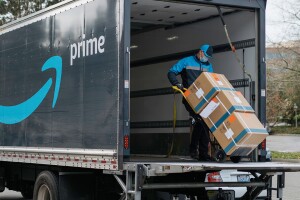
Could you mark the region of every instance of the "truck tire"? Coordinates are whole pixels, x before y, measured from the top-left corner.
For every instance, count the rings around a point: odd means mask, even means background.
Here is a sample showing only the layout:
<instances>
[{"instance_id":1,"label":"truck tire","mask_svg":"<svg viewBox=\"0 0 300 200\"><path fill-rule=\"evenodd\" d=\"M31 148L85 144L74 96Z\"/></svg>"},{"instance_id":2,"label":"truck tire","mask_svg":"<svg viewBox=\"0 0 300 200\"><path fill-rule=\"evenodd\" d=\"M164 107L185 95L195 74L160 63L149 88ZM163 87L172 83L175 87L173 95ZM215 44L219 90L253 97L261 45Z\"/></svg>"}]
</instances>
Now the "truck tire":
<instances>
[{"instance_id":1,"label":"truck tire","mask_svg":"<svg viewBox=\"0 0 300 200\"><path fill-rule=\"evenodd\" d=\"M34 186L33 199L34 200L59 200L58 180L57 176L53 173L49 171L42 171L37 178Z\"/></svg>"}]
</instances>

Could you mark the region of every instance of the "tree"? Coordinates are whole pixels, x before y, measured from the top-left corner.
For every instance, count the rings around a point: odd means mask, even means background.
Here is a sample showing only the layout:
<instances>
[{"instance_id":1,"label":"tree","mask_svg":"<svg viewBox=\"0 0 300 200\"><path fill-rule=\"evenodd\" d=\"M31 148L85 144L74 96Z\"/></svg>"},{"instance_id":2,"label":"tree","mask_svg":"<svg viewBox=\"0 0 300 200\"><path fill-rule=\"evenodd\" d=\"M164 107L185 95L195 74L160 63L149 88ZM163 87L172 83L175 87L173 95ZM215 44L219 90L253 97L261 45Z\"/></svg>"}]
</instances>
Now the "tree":
<instances>
[{"instance_id":1,"label":"tree","mask_svg":"<svg viewBox=\"0 0 300 200\"><path fill-rule=\"evenodd\" d=\"M0 0L0 25L10 22L19 18L23 17L50 6L60 2L64 0Z\"/></svg>"},{"instance_id":2,"label":"tree","mask_svg":"<svg viewBox=\"0 0 300 200\"><path fill-rule=\"evenodd\" d=\"M2 1L0 0L0 25L4 24L5 22L5 17L4 16L7 12L7 2L6 1Z\"/></svg>"},{"instance_id":3,"label":"tree","mask_svg":"<svg viewBox=\"0 0 300 200\"><path fill-rule=\"evenodd\" d=\"M46 7L50 6L63 1L64 0L48 0L47 2L47 6Z\"/></svg>"},{"instance_id":4,"label":"tree","mask_svg":"<svg viewBox=\"0 0 300 200\"><path fill-rule=\"evenodd\" d=\"M4 1L0 1L0 15L2 15L6 13L6 2Z\"/></svg>"},{"instance_id":5,"label":"tree","mask_svg":"<svg viewBox=\"0 0 300 200\"><path fill-rule=\"evenodd\" d=\"M300 105L300 33L300 5L299 1L292 2L290 1L285 1L278 5L274 5L279 9L282 16L280 16L281 21L277 23L284 23L285 27L284 32L280 41L269 41L269 46L267 49L267 90L268 94L267 99L267 118L269 122L273 122L278 121L279 117L287 119L291 122L295 114L293 108L294 103Z\"/></svg>"}]
</instances>

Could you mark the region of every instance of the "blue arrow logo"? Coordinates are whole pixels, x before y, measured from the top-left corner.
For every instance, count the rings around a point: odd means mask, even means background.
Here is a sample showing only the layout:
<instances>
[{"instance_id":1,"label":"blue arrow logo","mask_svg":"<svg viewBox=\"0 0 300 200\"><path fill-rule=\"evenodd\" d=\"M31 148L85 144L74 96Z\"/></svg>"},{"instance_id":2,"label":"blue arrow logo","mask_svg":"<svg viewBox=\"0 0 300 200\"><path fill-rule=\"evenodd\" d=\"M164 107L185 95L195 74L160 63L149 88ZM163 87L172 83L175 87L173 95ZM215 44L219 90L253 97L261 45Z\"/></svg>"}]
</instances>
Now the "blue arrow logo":
<instances>
[{"instance_id":1,"label":"blue arrow logo","mask_svg":"<svg viewBox=\"0 0 300 200\"><path fill-rule=\"evenodd\" d=\"M52 85L52 78L49 78L47 82L43 85L43 87L30 98L24 102L17 105L11 106L4 106L0 105L0 123L9 124L15 124L22 121L31 115L39 106L45 98L49 91ZM60 88L61 79L62 73L62 58L58 56L54 56L50 58L49 58L44 64L41 70L42 72L51 68L56 70L56 80L55 84L54 95L52 104L52 108L54 108L57 100Z\"/></svg>"}]
</instances>

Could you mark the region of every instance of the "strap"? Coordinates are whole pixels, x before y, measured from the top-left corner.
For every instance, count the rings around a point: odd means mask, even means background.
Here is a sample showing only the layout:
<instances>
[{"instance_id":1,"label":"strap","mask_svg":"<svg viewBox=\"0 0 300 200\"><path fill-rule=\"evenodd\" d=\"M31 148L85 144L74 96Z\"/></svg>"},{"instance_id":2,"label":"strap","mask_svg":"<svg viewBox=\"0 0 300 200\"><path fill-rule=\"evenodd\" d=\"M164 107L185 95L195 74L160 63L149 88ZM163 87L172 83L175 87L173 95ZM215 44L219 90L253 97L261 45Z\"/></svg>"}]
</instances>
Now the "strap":
<instances>
[{"instance_id":1,"label":"strap","mask_svg":"<svg viewBox=\"0 0 300 200\"><path fill-rule=\"evenodd\" d=\"M222 105L229 115L231 114L224 104L223 103L218 97L217 95L216 97L220 103Z\"/></svg>"},{"instance_id":2,"label":"strap","mask_svg":"<svg viewBox=\"0 0 300 200\"><path fill-rule=\"evenodd\" d=\"M213 80L211 76L213 73L208 73L208 77L211 81L211 83L215 86L213 87L217 87L219 91L220 90L222 89L217 85L219 84L216 84L214 80Z\"/></svg>"},{"instance_id":3,"label":"strap","mask_svg":"<svg viewBox=\"0 0 300 200\"><path fill-rule=\"evenodd\" d=\"M205 98L204 93L204 91L202 95L201 95L206 102L207 102L209 101ZM197 90L198 92L200 90L196 85L194 82L193 85Z\"/></svg>"},{"instance_id":4,"label":"strap","mask_svg":"<svg viewBox=\"0 0 300 200\"><path fill-rule=\"evenodd\" d=\"M182 92L180 89L175 89L178 88L175 86L176 88L174 88L174 85L173 87L174 91L173 98L173 121L172 134L172 138L170 148L166 156L167 158L170 157L170 156L172 153L174 145L174 140L175 134L176 124L177 114L176 99L176 91L178 91L178 90Z\"/></svg>"},{"instance_id":5,"label":"strap","mask_svg":"<svg viewBox=\"0 0 300 200\"><path fill-rule=\"evenodd\" d=\"M251 129L249 128L247 124L244 120L242 116L238 113L236 114L240 116L238 117L240 117L242 122L246 127L246 129L247 129L249 134L251 135L247 137L246 140L245 140L240 144L242 145L247 141L248 141L250 137L253 133ZM248 146L250 146L249 144Z\"/></svg>"},{"instance_id":6,"label":"strap","mask_svg":"<svg viewBox=\"0 0 300 200\"><path fill-rule=\"evenodd\" d=\"M247 110L243 104L241 103L243 102L238 103L240 102L237 102L243 109L245 113ZM230 91L233 96L239 98L233 91Z\"/></svg>"},{"instance_id":7,"label":"strap","mask_svg":"<svg viewBox=\"0 0 300 200\"><path fill-rule=\"evenodd\" d=\"M172 138L171 145L169 151L166 156L166 157L170 157L170 156L172 153L174 145L175 132L176 128L177 113L176 98L176 92L180 92L185 98L183 91L181 90L176 86L172 86L173 90L174 88L173 99L173 127ZM185 87L184 90L187 90Z\"/></svg>"},{"instance_id":8,"label":"strap","mask_svg":"<svg viewBox=\"0 0 300 200\"><path fill-rule=\"evenodd\" d=\"M215 124L213 122L209 116L208 118L209 120L213 125L216 131L217 128Z\"/></svg>"}]
</instances>

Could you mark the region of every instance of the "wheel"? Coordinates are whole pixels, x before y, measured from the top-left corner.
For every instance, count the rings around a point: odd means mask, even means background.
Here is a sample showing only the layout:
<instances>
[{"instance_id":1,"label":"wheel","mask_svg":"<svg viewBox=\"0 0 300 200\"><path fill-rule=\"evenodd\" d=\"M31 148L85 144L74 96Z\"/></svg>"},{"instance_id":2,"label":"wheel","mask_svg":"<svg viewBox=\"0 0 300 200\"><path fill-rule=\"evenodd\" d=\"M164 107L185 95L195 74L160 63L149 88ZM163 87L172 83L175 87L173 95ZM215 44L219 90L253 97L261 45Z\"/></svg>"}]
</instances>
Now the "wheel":
<instances>
[{"instance_id":1,"label":"wheel","mask_svg":"<svg viewBox=\"0 0 300 200\"><path fill-rule=\"evenodd\" d=\"M53 173L49 171L42 171L37 178L34 186L33 199L34 200L59 200L58 184L58 180L57 176Z\"/></svg>"},{"instance_id":2,"label":"wheel","mask_svg":"<svg viewBox=\"0 0 300 200\"><path fill-rule=\"evenodd\" d=\"M241 156L231 156L230 159L233 163L239 163L241 159Z\"/></svg>"},{"instance_id":3,"label":"wheel","mask_svg":"<svg viewBox=\"0 0 300 200\"><path fill-rule=\"evenodd\" d=\"M215 158L217 162L225 162L226 160L226 154L223 150L219 149L217 150L216 150L215 154Z\"/></svg>"}]
</instances>

